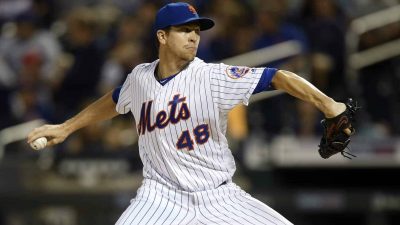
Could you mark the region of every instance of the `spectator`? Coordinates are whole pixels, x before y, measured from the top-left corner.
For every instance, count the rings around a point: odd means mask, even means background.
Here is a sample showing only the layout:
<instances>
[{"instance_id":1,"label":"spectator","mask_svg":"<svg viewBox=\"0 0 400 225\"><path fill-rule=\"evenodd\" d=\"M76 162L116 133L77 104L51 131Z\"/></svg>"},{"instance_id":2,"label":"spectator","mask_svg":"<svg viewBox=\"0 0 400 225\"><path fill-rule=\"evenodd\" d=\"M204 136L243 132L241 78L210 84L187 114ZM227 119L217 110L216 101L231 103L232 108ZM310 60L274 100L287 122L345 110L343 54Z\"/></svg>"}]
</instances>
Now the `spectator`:
<instances>
[{"instance_id":1,"label":"spectator","mask_svg":"<svg viewBox=\"0 0 400 225\"><path fill-rule=\"evenodd\" d=\"M44 96L43 93L48 93L46 98L39 97L41 102L46 105L51 105L51 94L49 88L51 82L54 78L54 71L56 60L62 51L59 42L51 33L36 26L37 18L35 14L31 11L24 11L16 16L13 20L15 24L15 33L10 32L0 38L0 67L1 71L0 80L0 91L1 95L0 100L3 109L1 114L4 119L0 125L2 127L11 125L19 121L25 121L30 107L36 105L28 103L35 99L27 100L36 96ZM20 100L19 106L15 103L10 104L12 100ZM37 89L40 82L40 87L41 93L34 93ZM23 110L17 108L24 105ZM25 84L29 80L30 85Z\"/></svg>"},{"instance_id":2,"label":"spectator","mask_svg":"<svg viewBox=\"0 0 400 225\"><path fill-rule=\"evenodd\" d=\"M301 44L304 54L308 47L308 42L306 37L303 31L298 27L294 24L286 22L286 16L288 12L287 1L283 0L268 0L267 2L263 1L259 1L256 7L256 28L258 32L256 36L253 44L253 48L257 49L266 47L283 42L293 40L297 41ZM299 71L301 68L293 68L298 63L291 62L293 64L291 70ZM279 61L274 63L275 66L283 63L282 59ZM284 62L287 64L287 61Z\"/></svg>"},{"instance_id":3,"label":"spectator","mask_svg":"<svg viewBox=\"0 0 400 225\"><path fill-rule=\"evenodd\" d=\"M142 61L142 47L133 41L131 42L120 43L112 49L109 57L102 68L100 80L98 86L98 90L99 94L104 94L117 86L120 86L135 65Z\"/></svg>"},{"instance_id":4,"label":"spectator","mask_svg":"<svg viewBox=\"0 0 400 225\"><path fill-rule=\"evenodd\" d=\"M55 83L55 100L57 104L57 111L63 112L59 115L69 114L75 112L83 100L96 96L96 88L101 74L100 70L104 62L104 53L102 49L97 43L97 30L98 26L96 16L91 8L77 8L69 13L66 20L67 24L67 32L65 45L67 51L72 55L72 63L66 68L58 73L58 79Z\"/></svg>"},{"instance_id":5,"label":"spectator","mask_svg":"<svg viewBox=\"0 0 400 225\"><path fill-rule=\"evenodd\" d=\"M343 90L347 85L343 82L345 79L345 63L346 59L345 54L346 53L345 42L346 18L340 6L336 1L330 0L305 0L303 3L300 21L303 21L307 36L310 41L309 43L311 55L311 78L321 90L325 91L338 98L343 98L343 96L347 96Z\"/></svg>"},{"instance_id":6,"label":"spectator","mask_svg":"<svg viewBox=\"0 0 400 225\"><path fill-rule=\"evenodd\" d=\"M287 41L298 41L302 47L302 52L296 56L280 59L274 62L267 63L267 66L284 68L302 74L306 69L306 54L308 43L306 37L302 30L294 24L287 22L288 8L287 1L277 0L270 0L266 1L256 1L255 7L256 25L256 34L252 44L253 49L257 49L267 47ZM295 100L286 96L279 96L266 100L249 110L249 118L258 118L254 124L250 122L251 130L265 130L267 135L273 136L278 134L283 131L292 133L295 132L294 127L299 125L294 122L299 120L293 119L298 115L294 102ZM268 122L264 118L269 118Z\"/></svg>"},{"instance_id":7,"label":"spectator","mask_svg":"<svg viewBox=\"0 0 400 225\"><path fill-rule=\"evenodd\" d=\"M248 5L241 1L231 0L227 1L219 0L211 7L212 15L216 19L217 23L216 29L209 40L201 40L204 41L203 45L200 45L199 56L204 58L205 60L218 61L251 50L252 34L254 34L253 30L248 28L248 23L252 20L251 13ZM224 8L219 6L224 5Z\"/></svg>"},{"instance_id":8,"label":"spectator","mask_svg":"<svg viewBox=\"0 0 400 225\"><path fill-rule=\"evenodd\" d=\"M36 23L37 16L29 10L18 15L14 20L16 27L15 35L8 37L3 37L0 41L0 55L9 71L11 71L16 74L22 66L22 59L25 54L29 52L38 52L41 56L43 61L43 65L41 68L41 78L44 82L48 82L53 79L53 74L56 61L61 52L61 48L60 44L54 35L48 31L37 28Z\"/></svg>"},{"instance_id":9,"label":"spectator","mask_svg":"<svg viewBox=\"0 0 400 225\"><path fill-rule=\"evenodd\" d=\"M36 52L29 52L24 55L22 60L23 64L19 73L18 88L13 93L11 100L12 104L10 104L14 119L18 123L27 122L34 119L44 119L49 122L53 122L52 113L53 113L52 106L52 102L50 90L46 84L40 80L43 63L43 57Z\"/></svg>"}]
</instances>

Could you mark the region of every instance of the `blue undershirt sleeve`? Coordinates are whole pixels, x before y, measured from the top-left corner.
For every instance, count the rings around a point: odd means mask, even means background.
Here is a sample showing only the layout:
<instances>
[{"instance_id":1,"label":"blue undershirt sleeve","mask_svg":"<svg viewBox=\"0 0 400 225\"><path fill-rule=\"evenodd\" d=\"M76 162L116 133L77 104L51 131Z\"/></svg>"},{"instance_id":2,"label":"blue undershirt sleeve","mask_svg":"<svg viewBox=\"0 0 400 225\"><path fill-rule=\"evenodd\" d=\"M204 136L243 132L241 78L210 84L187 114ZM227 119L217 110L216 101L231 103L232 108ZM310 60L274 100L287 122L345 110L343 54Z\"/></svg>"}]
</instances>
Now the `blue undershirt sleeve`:
<instances>
[{"instance_id":1,"label":"blue undershirt sleeve","mask_svg":"<svg viewBox=\"0 0 400 225\"><path fill-rule=\"evenodd\" d=\"M122 86L120 86L118 87L113 90L112 97L113 101L117 104L118 102L119 96Z\"/></svg>"},{"instance_id":2,"label":"blue undershirt sleeve","mask_svg":"<svg viewBox=\"0 0 400 225\"><path fill-rule=\"evenodd\" d=\"M264 91L268 91L273 90L273 88L271 84L272 79L278 70L279 69L273 68L265 68L257 85L253 92L253 94L256 94Z\"/></svg>"}]
</instances>

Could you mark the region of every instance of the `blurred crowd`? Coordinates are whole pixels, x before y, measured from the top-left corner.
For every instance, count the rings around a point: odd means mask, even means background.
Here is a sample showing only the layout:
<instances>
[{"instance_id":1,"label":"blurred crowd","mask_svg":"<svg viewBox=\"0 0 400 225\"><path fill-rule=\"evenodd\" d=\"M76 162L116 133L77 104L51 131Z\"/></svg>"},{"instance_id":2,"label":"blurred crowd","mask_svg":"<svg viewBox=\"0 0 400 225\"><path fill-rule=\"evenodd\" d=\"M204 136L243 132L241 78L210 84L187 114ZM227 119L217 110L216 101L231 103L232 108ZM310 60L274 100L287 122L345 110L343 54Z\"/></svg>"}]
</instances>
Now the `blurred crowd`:
<instances>
[{"instance_id":1,"label":"blurred crowd","mask_svg":"<svg viewBox=\"0 0 400 225\"><path fill-rule=\"evenodd\" d=\"M56 0L1 0L0 5L0 24L1 28L0 47L0 129L39 118L44 119L50 123L59 123L69 118L93 100L120 85L135 65L157 59L157 51L152 27L154 16L159 7L170 1L156 0ZM400 91L400 59L396 57L362 69L356 83L360 88L350 86L346 76L347 66L346 32L352 19L400 3L396 0L390 1L359 0L355 1L325 0L193 0L188 2L195 6L199 14L213 18L216 23L215 29L203 32L198 56L207 62L217 62L229 57L290 40L298 41L302 47L302 53L297 56L283 59L263 65L293 71L303 76L329 95L341 101L350 95L360 100L365 110L362 119L370 135L399 135ZM249 120L250 131L261 131L270 137L283 132L287 132L302 136L311 136L320 133L319 119L322 115L311 106L297 101L285 94L250 106L248 116L255 119ZM92 150L98 155L103 152L106 156L124 153L136 141L135 122L128 116L122 116L110 122L86 128L69 139L61 148L70 155L91 155ZM365 34L360 38L359 51L400 37L399 23Z\"/></svg>"}]
</instances>

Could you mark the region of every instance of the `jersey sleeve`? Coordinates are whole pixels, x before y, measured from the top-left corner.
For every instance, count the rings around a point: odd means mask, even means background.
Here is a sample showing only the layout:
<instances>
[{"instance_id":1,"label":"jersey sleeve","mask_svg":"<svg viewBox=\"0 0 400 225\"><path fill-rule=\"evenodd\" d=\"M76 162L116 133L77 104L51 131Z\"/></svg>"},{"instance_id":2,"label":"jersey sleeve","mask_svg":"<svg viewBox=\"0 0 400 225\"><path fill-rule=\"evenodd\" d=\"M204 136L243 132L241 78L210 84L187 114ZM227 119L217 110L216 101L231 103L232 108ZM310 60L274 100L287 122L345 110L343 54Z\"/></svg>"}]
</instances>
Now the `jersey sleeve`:
<instances>
[{"instance_id":1,"label":"jersey sleeve","mask_svg":"<svg viewBox=\"0 0 400 225\"><path fill-rule=\"evenodd\" d=\"M265 67L252 68L240 66L232 66L224 64L215 64L210 73L210 82L213 99L222 111L229 110L239 104L243 104L248 105L251 95L257 93L271 89L271 80L277 70L273 68L263 68Z\"/></svg>"},{"instance_id":2,"label":"jersey sleeve","mask_svg":"<svg viewBox=\"0 0 400 225\"><path fill-rule=\"evenodd\" d=\"M120 114L124 114L128 113L131 109L131 105L132 97L131 92L132 94L131 86L132 88L131 81L131 77L132 73L130 74L129 74L119 91L119 96L116 98L117 97L113 96L114 101L117 100L116 109L116 111Z\"/></svg>"},{"instance_id":3,"label":"jersey sleeve","mask_svg":"<svg viewBox=\"0 0 400 225\"><path fill-rule=\"evenodd\" d=\"M275 75L278 70L279 69L273 68L264 68L263 72L256 87L252 93L253 95L261 92L275 90L273 86L272 85L272 79Z\"/></svg>"}]
</instances>

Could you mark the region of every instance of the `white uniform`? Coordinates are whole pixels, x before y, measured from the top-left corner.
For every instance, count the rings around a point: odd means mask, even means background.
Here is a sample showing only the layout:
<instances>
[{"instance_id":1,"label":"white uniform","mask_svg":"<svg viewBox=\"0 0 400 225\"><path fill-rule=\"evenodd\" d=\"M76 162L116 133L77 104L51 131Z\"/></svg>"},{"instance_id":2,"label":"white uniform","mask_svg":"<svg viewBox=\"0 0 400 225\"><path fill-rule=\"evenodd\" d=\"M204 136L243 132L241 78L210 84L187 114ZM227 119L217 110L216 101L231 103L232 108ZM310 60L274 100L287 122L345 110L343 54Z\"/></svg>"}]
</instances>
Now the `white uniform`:
<instances>
[{"instance_id":1,"label":"white uniform","mask_svg":"<svg viewBox=\"0 0 400 225\"><path fill-rule=\"evenodd\" d=\"M155 78L154 73L158 60L151 63L137 65L129 75L121 89L116 109L121 114L132 112L136 122L139 136L139 148L140 156L144 166L143 171L144 181L130 205L117 222L117 224L285 224L292 224L275 211L243 191L231 181L236 168L234 160L225 137L228 112L235 106L242 103L247 104L249 99L259 82L265 68L253 68L229 66L224 64L211 64L195 58L190 64L164 85L160 84Z\"/></svg>"}]
</instances>

